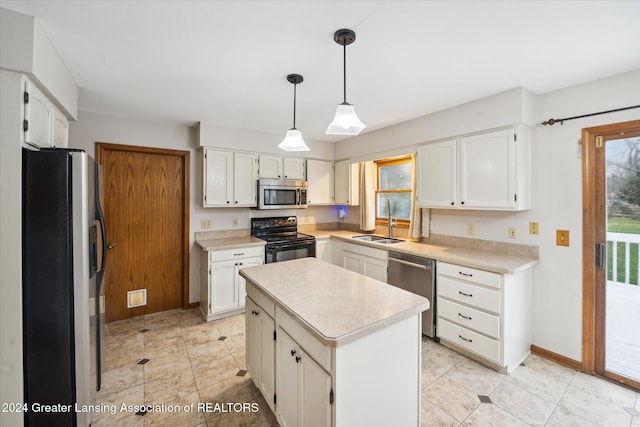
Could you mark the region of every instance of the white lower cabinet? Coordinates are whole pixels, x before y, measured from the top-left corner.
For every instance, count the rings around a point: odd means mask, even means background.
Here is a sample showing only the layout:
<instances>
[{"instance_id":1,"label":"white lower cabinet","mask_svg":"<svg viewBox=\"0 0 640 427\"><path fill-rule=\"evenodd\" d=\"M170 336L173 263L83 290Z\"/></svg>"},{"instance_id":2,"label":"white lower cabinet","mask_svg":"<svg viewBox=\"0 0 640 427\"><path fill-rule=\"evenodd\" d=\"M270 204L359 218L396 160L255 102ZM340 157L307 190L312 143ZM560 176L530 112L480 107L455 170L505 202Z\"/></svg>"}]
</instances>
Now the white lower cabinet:
<instances>
[{"instance_id":1,"label":"white lower cabinet","mask_svg":"<svg viewBox=\"0 0 640 427\"><path fill-rule=\"evenodd\" d=\"M243 312L245 306L246 282L238 273L241 268L264 264L264 246L253 247L204 252L201 259L201 291L200 308L206 320L209 321Z\"/></svg>"},{"instance_id":2,"label":"white lower cabinet","mask_svg":"<svg viewBox=\"0 0 640 427\"><path fill-rule=\"evenodd\" d=\"M275 323L273 317L274 304L261 300L261 306L249 297L247 297L245 314L246 322L246 365L248 370L251 374L254 383L260 390L264 396L269 396L265 399L272 411L275 411L275 404L274 400L275 390Z\"/></svg>"},{"instance_id":3,"label":"white lower cabinet","mask_svg":"<svg viewBox=\"0 0 640 427\"><path fill-rule=\"evenodd\" d=\"M280 326L277 331L277 341L276 366L277 378L276 382L277 396L277 408L276 412L279 423L284 427L307 426L331 426L331 405L332 401L331 376L320 367Z\"/></svg>"},{"instance_id":4,"label":"white lower cabinet","mask_svg":"<svg viewBox=\"0 0 640 427\"><path fill-rule=\"evenodd\" d=\"M353 271L386 283L387 277L388 251L344 242L342 244L342 261L341 266L348 270Z\"/></svg>"},{"instance_id":5,"label":"white lower cabinet","mask_svg":"<svg viewBox=\"0 0 640 427\"><path fill-rule=\"evenodd\" d=\"M530 351L532 327L532 273L531 269L513 274L499 274L442 262L437 263L437 333L443 344L451 346L506 372L510 372L526 358Z\"/></svg>"}]
</instances>

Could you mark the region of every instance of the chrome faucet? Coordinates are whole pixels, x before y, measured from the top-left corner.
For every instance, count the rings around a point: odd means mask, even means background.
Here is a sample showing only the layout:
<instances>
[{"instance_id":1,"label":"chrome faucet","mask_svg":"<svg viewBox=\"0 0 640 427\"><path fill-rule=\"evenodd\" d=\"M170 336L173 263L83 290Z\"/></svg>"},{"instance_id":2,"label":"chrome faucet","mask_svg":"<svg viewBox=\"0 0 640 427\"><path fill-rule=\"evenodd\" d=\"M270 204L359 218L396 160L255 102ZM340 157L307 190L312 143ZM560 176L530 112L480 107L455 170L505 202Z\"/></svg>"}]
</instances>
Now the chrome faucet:
<instances>
[{"instance_id":1,"label":"chrome faucet","mask_svg":"<svg viewBox=\"0 0 640 427\"><path fill-rule=\"evenodd\" d=\"M386 197L388 216L388 238L392 239L392 228L393 226L397 226L397 221L394 225L393 220L391 214L391 210L389 197Z\"/></svg>"}]
</instances>

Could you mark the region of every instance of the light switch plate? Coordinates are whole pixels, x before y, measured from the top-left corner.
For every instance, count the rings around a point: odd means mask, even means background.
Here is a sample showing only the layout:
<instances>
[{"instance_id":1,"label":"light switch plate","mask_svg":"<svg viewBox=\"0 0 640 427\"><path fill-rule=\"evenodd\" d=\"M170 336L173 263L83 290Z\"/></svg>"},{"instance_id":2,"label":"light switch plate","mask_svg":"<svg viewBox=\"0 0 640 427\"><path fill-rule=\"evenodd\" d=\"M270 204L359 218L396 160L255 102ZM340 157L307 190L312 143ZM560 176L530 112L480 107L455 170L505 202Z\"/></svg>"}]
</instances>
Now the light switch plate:
<instances>
[{"instance_id":1,"label":"light switch plate","mask_svg":"<svg viewBox=\"0 0 640 427\"><path fill-rule=\"evenodd\" d=\"M209 219L202 219L201 222L201 229L211 229L211 220Z\"/></svg>"},{"instance_id":2,"label":"light switch plate","mask_svg":"<svg viewBox=\"0 0 640 427\"><path fill-rule=\"evenodd\" d=\"M569 246L569 230L557 230L556 235L556 244L559 246Z\"/></svg>"}]
</instances>

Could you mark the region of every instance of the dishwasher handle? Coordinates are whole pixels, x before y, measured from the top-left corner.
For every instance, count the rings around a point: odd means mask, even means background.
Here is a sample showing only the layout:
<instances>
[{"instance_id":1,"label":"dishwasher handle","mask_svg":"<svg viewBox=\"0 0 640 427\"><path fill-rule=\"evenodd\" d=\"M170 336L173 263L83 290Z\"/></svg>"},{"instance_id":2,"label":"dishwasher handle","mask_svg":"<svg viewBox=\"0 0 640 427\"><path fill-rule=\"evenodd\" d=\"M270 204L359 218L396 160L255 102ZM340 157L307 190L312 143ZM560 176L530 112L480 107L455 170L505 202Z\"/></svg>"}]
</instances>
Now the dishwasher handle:
<instances>
[{"instance_id":1,"label":"dishwasher handle","mask_svg":"<svg viewBox=\"0 0 640 427\"><path fill-rule=\"evenodd\" d=\"M389 258L389 262L396 262L412 267L421 269L426 271L431 269L431 265L426 265L418 264L411 262L399 259L393 258Z\"/></svg>"}]
</instances>

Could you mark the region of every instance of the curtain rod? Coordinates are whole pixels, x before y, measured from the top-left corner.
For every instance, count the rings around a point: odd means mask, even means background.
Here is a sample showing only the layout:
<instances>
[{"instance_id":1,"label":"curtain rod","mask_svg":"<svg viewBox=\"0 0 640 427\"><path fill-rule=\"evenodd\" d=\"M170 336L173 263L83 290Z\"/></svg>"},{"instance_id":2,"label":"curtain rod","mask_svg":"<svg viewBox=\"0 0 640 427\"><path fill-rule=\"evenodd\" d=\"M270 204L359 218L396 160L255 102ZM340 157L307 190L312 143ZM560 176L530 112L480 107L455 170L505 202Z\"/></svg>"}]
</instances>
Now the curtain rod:
<instances>
[{"instance_id":1,"label":"curtain rod","mask_svg":"<svg viewBox=\"0 0 640 427\"><path fill-rule=\"evenodd\" d=\"M633 106L621 108L605 111L576 116L560 119L554 119L552 118L547 120L540 123L540 125L545 126L551 126L559 122L562 126L564 121L572 120L582 118L598 115L616 112L627 110L631 109L640 108L640 105Z\"/></svg>"}]
</instances>

